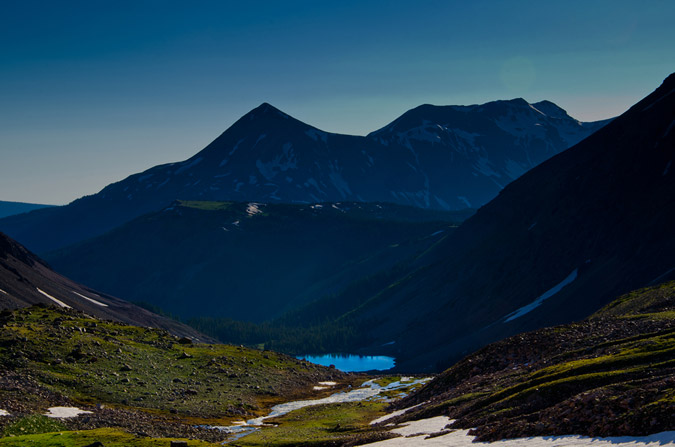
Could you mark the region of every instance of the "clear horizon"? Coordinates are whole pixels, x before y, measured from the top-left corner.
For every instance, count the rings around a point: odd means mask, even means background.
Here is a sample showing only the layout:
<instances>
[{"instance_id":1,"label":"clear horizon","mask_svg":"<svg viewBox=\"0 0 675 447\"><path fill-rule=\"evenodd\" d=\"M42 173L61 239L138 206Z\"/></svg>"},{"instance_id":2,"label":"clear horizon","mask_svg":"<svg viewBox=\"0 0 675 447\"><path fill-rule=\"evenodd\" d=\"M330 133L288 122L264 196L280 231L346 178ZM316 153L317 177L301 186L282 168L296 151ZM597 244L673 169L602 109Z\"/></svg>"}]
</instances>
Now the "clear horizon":
<instances>
[{"instance_id":1,"label":"clear horizon","mask_svg":"<svg viewBox=\"0 0 675 447\"><path fill-rule=\"evenodd\" d=\"M265 101L308 124L330 132L363 135L385 125L406 111L421 104L462 105L522 97L530 103L550 99L578 120L591 121L617 116L656 88L673 70L675 31L670 22L675 12L675 3L661 0L640 4L628 1L567 2L553 5L530 1L425 2L371 1L328 4L306 1L241 3L205 1L192 6L178 2L145 1L48 3L29 1L7 5L0 29L3 68L0 73L0 201L64 204L155 165L184 160L199 151L248 111Z\"/></svg>"}]
</instances>

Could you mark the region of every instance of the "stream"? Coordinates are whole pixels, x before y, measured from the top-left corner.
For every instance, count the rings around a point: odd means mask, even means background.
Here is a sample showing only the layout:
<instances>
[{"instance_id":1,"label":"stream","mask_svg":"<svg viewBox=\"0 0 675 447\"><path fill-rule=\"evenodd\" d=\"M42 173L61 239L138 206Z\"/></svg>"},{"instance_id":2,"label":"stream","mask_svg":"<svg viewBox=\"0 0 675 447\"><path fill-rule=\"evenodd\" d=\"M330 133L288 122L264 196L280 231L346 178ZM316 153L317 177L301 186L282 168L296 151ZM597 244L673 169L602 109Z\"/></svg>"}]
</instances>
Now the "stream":
<instances>
[{"instance_id":1,"label":"stream","mask_svg":"<svg viewBox=\"0 0 675 447\"><path fill-rule=\"evenodd\" d=\"M385 386L381 386L375 383L376 378L365 382L358 388L347 391L338 392L324 398L294 401L288 402L274 406L268 415L246 421L242 421L230 426L208 426L208 428L220 430L226 433L234 435L224 443L228 443L241 438L259 429L264 426L269 425L264 423L265 419L277 417L281 416L298 409L310 406L335 403L353 402L367 400L375 397L382 392L401 390L420 384L427 383L431 378L414 379L407 377L402 377L399 381L393 382ZM335 385L333 382L320 382L319 386L330 386Z\"/></svg>"}]
</instances>

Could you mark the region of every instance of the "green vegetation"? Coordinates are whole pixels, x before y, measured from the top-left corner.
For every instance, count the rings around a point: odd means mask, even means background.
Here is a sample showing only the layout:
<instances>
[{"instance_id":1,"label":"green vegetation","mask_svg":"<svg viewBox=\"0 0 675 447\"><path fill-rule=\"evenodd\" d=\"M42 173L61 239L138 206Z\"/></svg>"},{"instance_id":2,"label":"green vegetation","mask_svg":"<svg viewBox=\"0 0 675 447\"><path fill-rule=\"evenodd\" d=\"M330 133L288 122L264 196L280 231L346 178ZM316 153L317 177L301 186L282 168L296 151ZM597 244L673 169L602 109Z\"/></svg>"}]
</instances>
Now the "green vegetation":
<instances>
[{"instance_id":1,"label":"green vegetation","mask_svg":"<svg viewBox=\"0 0 675 447\"><path fill-rule=\"evenodd\" d=\"M33 435L27 435L12 437L0 438L0 447L25 447L33 445L43 447L80 447L91 444L97 441L102 443L106 447L125 447L129 446L140 447L167 447L171 441L178 440L186 441L189 447L205 447L221 445L197 440L189 440L181 438L153 438L134 435L112 428L104 428L92 430L55 432Z\"/></svg>"},{"instance_id":2,"label":"green vegetation","mask_svg":"<svg viewBox=\"0 0 675 447\"><path fill-rule=\"evenodd\" d=\"M176 426L176 432L200 424L227 424L232 420L262 415L274 404L307 395L319 381L334 380L342 381L347 377L338 371L295 359L275 352L254 350L228 345L193 344L189 339L180 339L162 330L128 326L115 322L97 320L74 310L36 306L20 310L0 312L0 378L0 408L21 410L11 412L13 416L0 418L0 429L9 435L39 433L64 429L62 425L35 414L42 414L50 406L76 406L93 411L96 426L105 426L108 420L117 425L135 427L140 424L143 431L161 433L162 425ZM77 421L90 418L84 417L68 421L67 428L96 428L86 425L79 427Z\"/></svg>"},{"instance_id":3,"label":"green vegetation","mask_svg":"<svg viewBox=\"0 0 675 447\"><path fill-rule=\"evenodd\" d=\"M10 436L31 435L66 430L66 427L60 422L58 420L41 415L32 415L20 418L5 427L2 433L5 437Z\"/></svg>"},{"instance_id":4,"label":"green vegetation","mask_svg":"<svg viewBox=\"0 0 675 447\"><path fill-rule=\"evenodd\" d=\"M591 316L590 319L594 319L606 317L635 318L642 318L646 317L653 318L672 318L675 311L675 281L671 281L652 287L642 289L631 292L615 300Z\"/></svg>"},{"instance_id":5,"label":"green vegetation","mask_svg":"<svg viewBox=\"0 0 675 447\"><path fill-rule=\"evenodd\" d=\"M278 427L268 427L244 437L231 445L245 447L262 446L299 446L326 445L329 441L334 445L339 445L338 441L363 436L373 436L368 422L385 414L386 404L381 402L353 402L347 403L315 406L303 408L292 412L282 417L265 421L278 424Z\"/></svg>"}]
</instances>

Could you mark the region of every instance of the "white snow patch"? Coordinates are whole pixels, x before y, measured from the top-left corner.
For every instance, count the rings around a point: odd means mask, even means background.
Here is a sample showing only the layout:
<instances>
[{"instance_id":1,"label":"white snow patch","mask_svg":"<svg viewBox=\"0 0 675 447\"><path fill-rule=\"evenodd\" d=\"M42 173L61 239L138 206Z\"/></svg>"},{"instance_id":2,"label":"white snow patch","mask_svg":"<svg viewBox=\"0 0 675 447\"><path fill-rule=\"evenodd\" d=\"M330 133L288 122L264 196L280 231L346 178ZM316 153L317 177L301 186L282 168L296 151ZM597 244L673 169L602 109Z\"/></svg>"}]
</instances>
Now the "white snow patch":
<instances>
[{"instance_id":1,"label":"white snow patch","mask_svg":"<svg viewBox=\"0 0 675 447\"><path fill-rule=\"evenodd\" d=\"M75 294L86 300L87 300L97 305L104 307L108 307L108 305L104 303L100 302L89 297L83 295L75 291L71 291Z\"/></svg>"},{"instance_id":2,"label":"white snow patch","mask_svg":"<svg viewBox=\"0 0 675 447\"><path fill-rule=\"evenodd\" d=\"M175 174L179 174L195 166L200 163L203 159L203 157L199 157L194 160L193 161L182 166L175 171Z\"/></svg>"},{"instance_id":3,"label":"white snow patch","mask_svg":"<svg viewBox=\"0 0 675 447\"><path fill-rule=\"evenodd\" d=\"M10 416L10 413L3 409L0 409L0 416Z\"/></svg>"},{"instance_id":4,"label":"white snow patch","mask_svg":"<svg viewBox=\"0 0 675 447\"><path fill-rule=\"evenodd\" d=\"M642 437L625 437L592 438L576 435L533 437L503 440L491 443L481 442L473 442L475 437L468 434L469 430L454 430L447 434L427 439L426 436L402 437L363 445L379 447L480 447L671 447L675 446L675 431L664 432Z\"/></svg>"},{"instance_id":5,"label":"white snow patch","mask_svg":"<svg viewBox=\"0 0 675 447\"><path fill-rule=\"evenodd\" d=\"M426 435L442 431L452 420L446 416L439 416L431 418L404 423L401 427L391 430L392 433L396 433L406 437L411 436Z\"/></svg>"},{"instance_id":6,"label":"white snow patch","mask_svg":"<svg viewBox=\"0 0 675 447\"><path fill-rule=\"evenodd\" d=\"M314 385L313 390L324 390L329 388L330 387L322 386L315 386Z\"/></svg>"},{"instance_id":7,"label":"white snow patch","mask_svg":"<svg viewBox=\"0 0 675 447\"><path fill-rule=\"evenodd\" d=\"M565 279L550 289L530 304L526 305L506 316L504 322L508 322L518 318L530 312L542 304L547 299L558 293L561 290L576 279L578 274L578 269L574 269Z\"/></svg>"},{"instance_id":8,"label":"white snow patch","mask_svg":"<svg viewBox=\"0 0 675 447\"><path fill-rule=\"evenodd\" d=\"M251 216L262 213L262 211L260 208L261 204L257 203L249 203L246 209L246 213L250 216Z\"/></svg>"},{"instance_id":9,"label":"white snow patch","mask_svg":"<svg viewBox=\"0 0 675 447\"><path fill-rule=\"evenodd\" d=\"M36 288L37 291L43 295L50 299L56 303L60 306L66 308L70 308L72 307L68 305L54 297L45 292L38 288Z\"/></svg>"},{"instance_id":10,"label":"white snow patch","mask_svg":"<svg viewBox=\"0 0 675 447\"><path fill-rule=\"evenodd\" d=\"M444 233L445 230L440 230L435 232L430 235L431 237Z\"/></svg>"},{"instance_id":11,"label":"white snow patch","mask_svg":"<svg viewBox=\"0 0 675 447\"><path fill-rule=\"evenodd\" d=\"M143 175L138 178L138 182L144 182L155 174L151 174L153 173L149 174Z\"/></svg>"},{"instance_id":12,"label":"white snow patch","mask_svg":"<svg viewBox=\"0 0 675 447\"><path fill-rule=\"evenodd\" d=\"M370 425L374 425L379 423L384 422L390 419L403 414L414 407L410 407L404 409L398 410L391 413L383 416L374 420L369 423ZM420 405L422 404L419 404L415 406L415 407Z\"/></svg>"},{"instance_id":13,"label":"white snow patch","mask_svg":"<svg viewBox=\"0 0 675 447\"><path fill-rule=\"evenodd\" d=\"M5 291L1 289L0 288L0 293L2 293L6 295L7 295L9 294Z\"/></svg>"},{"instance_id":14,"label":"white snow patch","mask_svg":"<svg viewBox=\"0 0 675 447\"><path fill-rule=\"evenodd\" d=\"M333 386L337 385L337 382L331 381L322 381L324 382L319 382L319 385L326 386Z\"/></svg>"},{"instance_id":15,"label":"white snow patch","mask_svg":"<svg viewBox=\"0 0 675 447\"><path fill-rule=\"evenodd\" d=\"M537 224L538 223L536 220L535 222L531 224L528 228L528 231L532 230Z\"/></svg>"},{"instance_id":16,"label":"white snow patch","mask_svg":"<svg viewBox=\"0 0 675 447\"><path fill-rule=\"evenodd\" d=\"M662 175L662 176L666 176L668 173L672 163L672 160L667 163L667 164Z\"/></svg>"},{"instance_id":17,"label":"white snow patch","mask_svg":"<svg viewBox=\"0 0 675 447\"><path fill-rule=\"evenodd\" d=\"M76 417L81 414L91 414L91 411L82 410L76 407L50 407L45 415L45 416L52 418L71 418Z\"/></svg>"}]
</instances>

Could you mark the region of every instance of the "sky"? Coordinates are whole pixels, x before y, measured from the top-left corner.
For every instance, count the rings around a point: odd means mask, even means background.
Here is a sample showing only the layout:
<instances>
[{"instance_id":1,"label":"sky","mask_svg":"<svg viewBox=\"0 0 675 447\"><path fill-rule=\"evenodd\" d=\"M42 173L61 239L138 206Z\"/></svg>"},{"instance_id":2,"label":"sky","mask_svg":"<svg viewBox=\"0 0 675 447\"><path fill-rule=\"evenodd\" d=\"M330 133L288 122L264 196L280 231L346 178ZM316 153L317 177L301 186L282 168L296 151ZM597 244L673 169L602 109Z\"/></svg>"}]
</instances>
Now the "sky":
<instances>
[{"instance_id":1,"label":"sky","mask_svg":"<svg viewBox=\"0 0 675 447\"><path fill-rule=\"evenodd\" d=\"M70 1L0 0L0 200L61 204L97 192L106 185L159 164L184 160L199 151L248 111L265 101L302 121L326 131L362 135L382 127L418 104L471 104L521 97L530 102L549 99L583 122L617 116L654 89L675 69L675 1L518 1L348 0L334 1L194 1L94 0Z\"/></svg>"}]
</instances>

